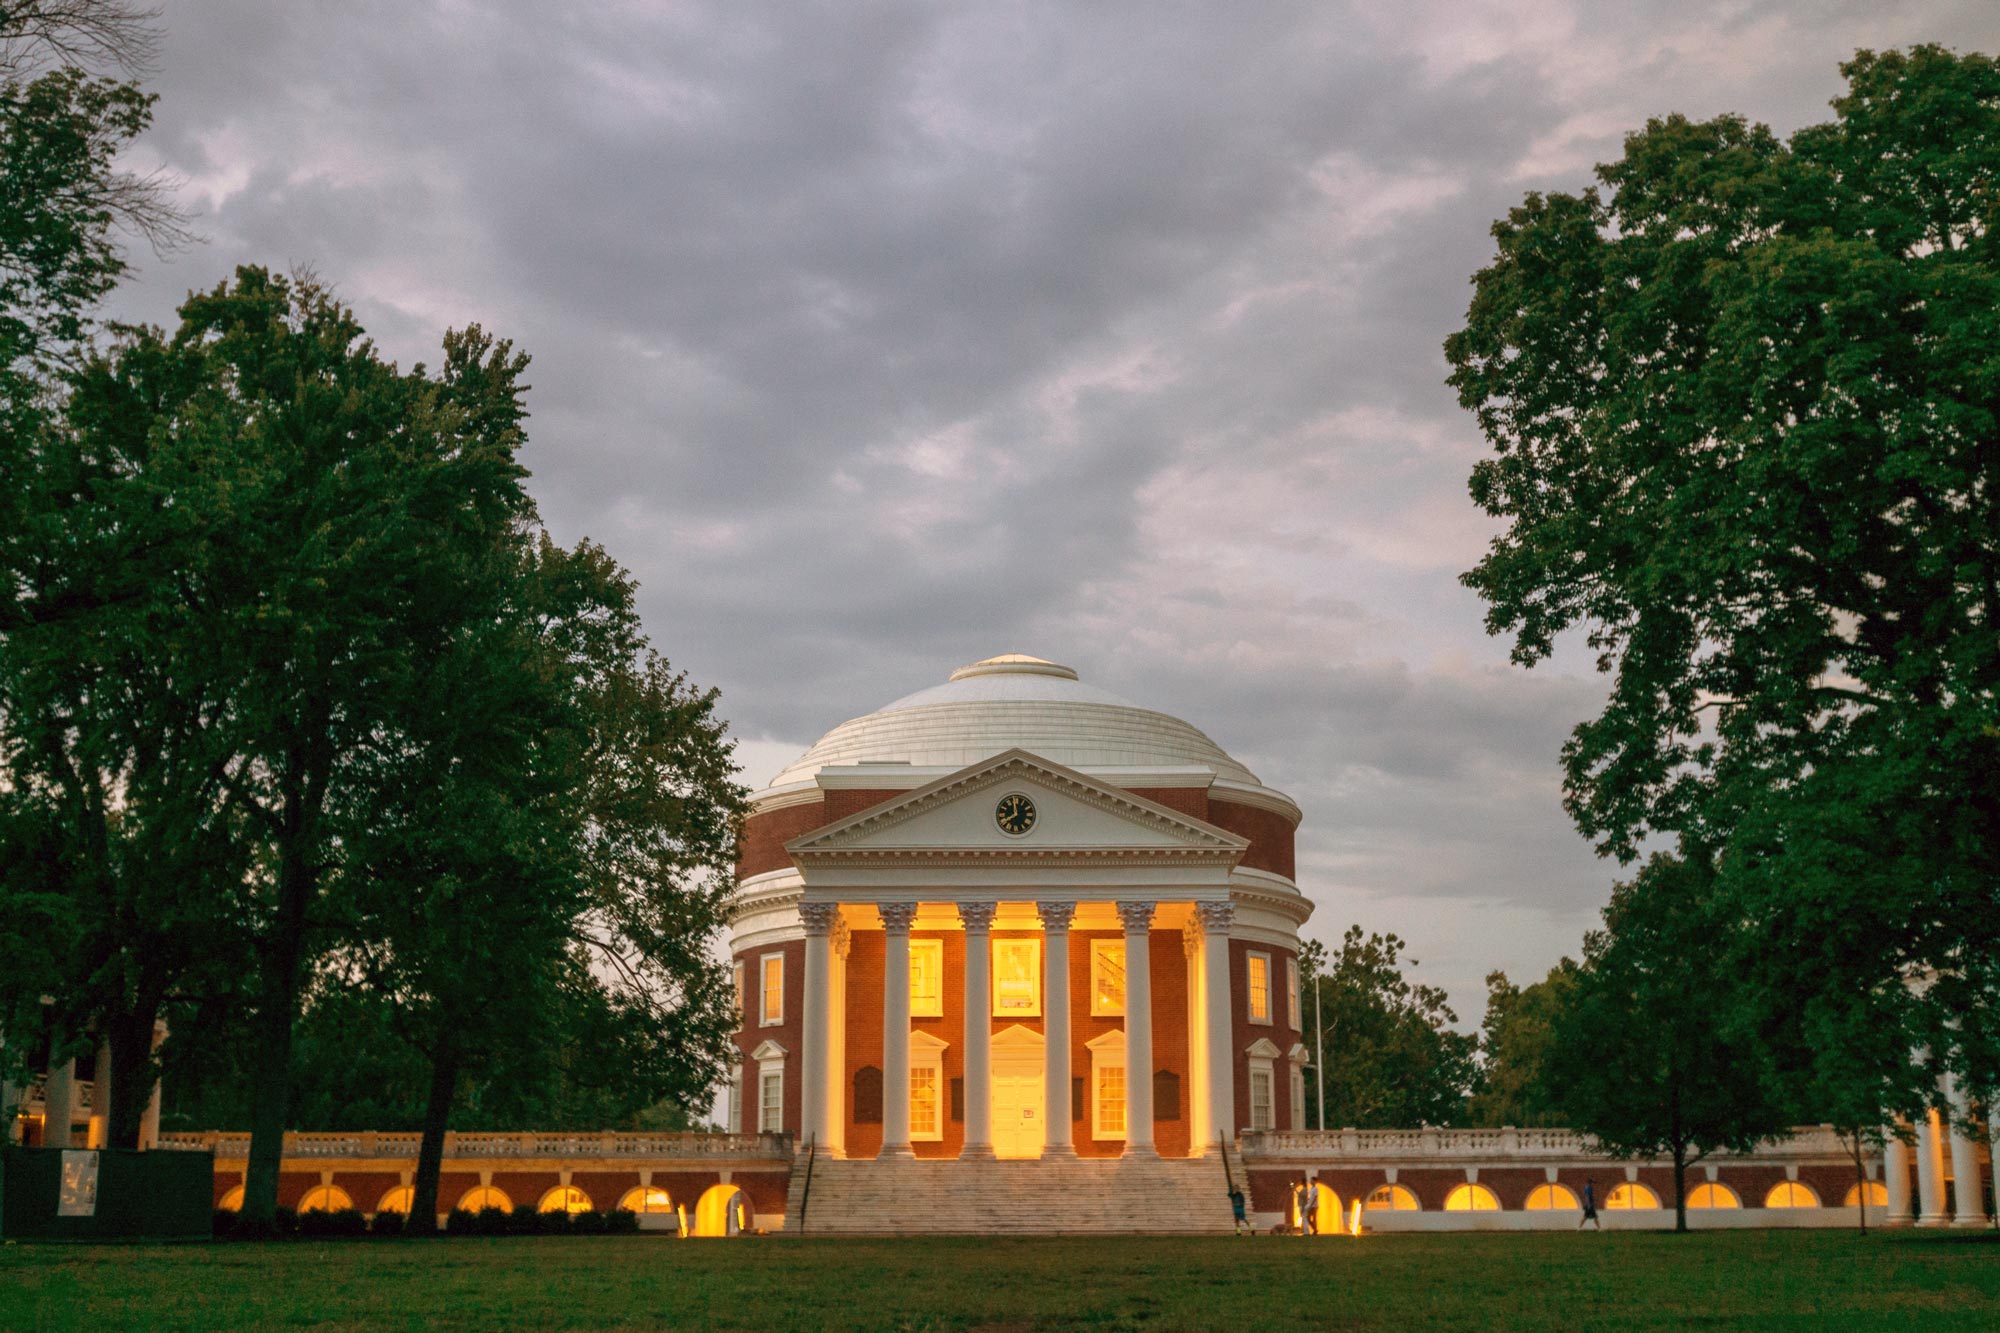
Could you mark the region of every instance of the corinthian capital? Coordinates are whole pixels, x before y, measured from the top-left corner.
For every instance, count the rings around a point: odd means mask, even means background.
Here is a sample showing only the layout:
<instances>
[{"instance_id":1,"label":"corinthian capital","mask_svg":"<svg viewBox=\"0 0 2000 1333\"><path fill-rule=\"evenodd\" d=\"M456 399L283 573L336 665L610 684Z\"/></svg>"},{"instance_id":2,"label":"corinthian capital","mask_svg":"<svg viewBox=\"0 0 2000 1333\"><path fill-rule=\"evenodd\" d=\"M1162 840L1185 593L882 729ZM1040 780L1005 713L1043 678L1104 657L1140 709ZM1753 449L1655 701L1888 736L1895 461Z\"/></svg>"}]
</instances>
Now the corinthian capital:
<instances>
[{"instance_id":1,"label":"corinthian capital","mask_svg":"<svg viewBox=\"0 0 2000 1333\"><path fill-rule=\"evenodd\" d=\"M1124 929L1128 935L1149 932L1156 908L1156 903L1152 901L1118 901L1115 907L1123 923Z\"/></svg>"},{"instance_id":2,"label":"corinthian capital","mask_svg":"<svg viewBox=\"0 0 2000 1333\"><path fill-rule=\"evenodd\" d=\"M989 932L997 907L996 903L970 902L962 902L956 906L963 930L968 934Z\"/></svg>"},{"instance_id":3,"label":"corinthian capital","mask_svg":"<svg viewBox=\"0 0 2000 1333\"><path fill-rule=\"evenodd\" d=\"M1227 934L1233 923L1235 903L1227 901L1204 901L1195 904L1195 911L1205 932Z\"/></svg>"},{"instance_id":4,"label":"corinthian capital","mask_svg":"<svg viewBox=\"0 0 2000 1333\"><path fill-rule=\"evenodd\" d=\"M800 903L799 910L806 934L811 937L828 935L840 917L840 908L838 903L813 901Z\"/></svg>"},{"instance_id":5,"label":"corinthian capital","mask_svg":"<svg viewBox=\"0 0 2000 1333\"><path fill-rule=\"evenodd\" d=\"M1037 908L1043 929L1046 934L1067 934L1078 904L1071 900L1050 900L1037 902Z\"/></svg>"},{"instance_id":6,"label":"corinthian capital","mask_svg":"<svg viewBox=\"0 0 2000 1333\"><path fill-rule=\"evenodd\" d=\"M876 906L881 917L885 932L891 934L908 934L917 911L917 905L913 903L881 903Z\"/></svg>"}]
</instances>

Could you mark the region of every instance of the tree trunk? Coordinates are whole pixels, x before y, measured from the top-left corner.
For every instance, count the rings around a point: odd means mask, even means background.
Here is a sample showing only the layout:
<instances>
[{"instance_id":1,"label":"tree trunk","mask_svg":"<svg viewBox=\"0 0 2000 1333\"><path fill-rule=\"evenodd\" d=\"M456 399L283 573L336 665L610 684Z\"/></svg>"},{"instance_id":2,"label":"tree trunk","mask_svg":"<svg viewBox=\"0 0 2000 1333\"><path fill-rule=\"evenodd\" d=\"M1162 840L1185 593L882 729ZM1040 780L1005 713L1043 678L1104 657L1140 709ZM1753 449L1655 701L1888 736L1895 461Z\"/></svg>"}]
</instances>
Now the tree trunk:
<instances>
[{"instance_id":1,"label":"tree trunk","mask_svg":"<svg viewBox=\"0 0 2000 1333\"><path fill-rule=\"evenodd\" d=\"M454 1036L448 1029L440 1034L433 1060L431 1081L413 1185L413 1196L408 1223L408 1230L420 1234L435 1232L442 1153L463 1052Z\"/></svg>"},{"instance_id":2,"label":"tree trunk","mask_svg":"<svg viewBox=\"0 0 2000 1333\"><path fill-rule=\"evenodd\" d=\"M1866 1232L1867 1183L1861 1133L1857 1131L1849 1141L1856 1172L1857 1215L1860 1234L1865 1236Z\"/></svg>"},{"instance_id":3,"label":"tree trunk","mask_svg":"<svg viewBox=\"0 0 2000 1333\"><path fill-rule=\"evenodd\" d=\"M159 1074L152 1060L152 1042L159 1006L157 1001L143 1001L128 1012L108 1017L102 1026L110 1056L110 1106L104 1108L108 1148L136 1150L146 1110Z\"/></svg>"},{"instance_id":4,"label":"tree trunk","mask_svg":"<svg viewBox=\"0 0 2000 1333\"><path fill-rule=\"evenodd\" d=\"M1686 1233L1688 1229L1687 1225L1685 1180L1686 1162L1686 1146L1677 1142L1673 1147L1673 1158L1676 1224L1676 1233Z\"/></svg>"},{"instance_id":5,"label":"tree trunk","mask_svg":"<svg viewBox=\"0 0 2000 1333\"><path fill-rule=\"evenodd\" d=\"M283 852L279 877L279 908L263 952L264 974L259 988L254 1055L257 1065L253 1080L250 1148L245 1175L241 1221L251 1233L268 1228L274 1221L286 1123L289 1115L290 1061L304 947L306 910L315 876L295 844Z\"/></svg>"}]
</instances>

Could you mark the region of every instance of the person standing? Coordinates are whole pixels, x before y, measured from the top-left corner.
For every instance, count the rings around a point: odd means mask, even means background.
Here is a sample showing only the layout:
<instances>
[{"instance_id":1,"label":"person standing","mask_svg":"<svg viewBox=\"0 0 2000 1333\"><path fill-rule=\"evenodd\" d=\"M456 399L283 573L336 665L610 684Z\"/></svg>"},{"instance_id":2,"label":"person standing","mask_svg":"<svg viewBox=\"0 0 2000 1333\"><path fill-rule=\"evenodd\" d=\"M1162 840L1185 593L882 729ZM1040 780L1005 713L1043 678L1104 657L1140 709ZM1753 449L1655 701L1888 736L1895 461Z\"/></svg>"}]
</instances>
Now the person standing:
<instances>
[{"instance_id":1,"label":"person standing","mask_svg":"<svg viewBox=\"0 0 2000 1333\"><path fill-rule=\"evenodd\" d=\"M1595 1202L1594 1180L1586 1180L1582 1192L1582 1204L1583 1214L1578 1227L1580 1232L1586 1223L1593 1224L1598 1230L1602 1229Z\"/></svg>"},{"instance_id":2,"label":"person standing","mask_svg":"<svg viewBox=\"0 0 2000 1333\"><path fill-rule=\"evenodd\" d=\"M1319 1187L1316 1177L1308 1177L1303 1195L1302 1216L1302 1233L1307 1236L1317 1236L1317 1211L1319 1196Z\"/></svg>"},{"instance_id":3,"label":"person standing","mask_svg":"<svg viewBox=\"0 0 2000 1333\"><path fill-rule=\"evenodd\" d=\"M1235 1233L1240 1236L1244 1231L1247 1224L1246 1201L1242 1190L1232 1181L1228 1196L1231 1204L1234 1219Z\"/></svg>"}]
</instances>

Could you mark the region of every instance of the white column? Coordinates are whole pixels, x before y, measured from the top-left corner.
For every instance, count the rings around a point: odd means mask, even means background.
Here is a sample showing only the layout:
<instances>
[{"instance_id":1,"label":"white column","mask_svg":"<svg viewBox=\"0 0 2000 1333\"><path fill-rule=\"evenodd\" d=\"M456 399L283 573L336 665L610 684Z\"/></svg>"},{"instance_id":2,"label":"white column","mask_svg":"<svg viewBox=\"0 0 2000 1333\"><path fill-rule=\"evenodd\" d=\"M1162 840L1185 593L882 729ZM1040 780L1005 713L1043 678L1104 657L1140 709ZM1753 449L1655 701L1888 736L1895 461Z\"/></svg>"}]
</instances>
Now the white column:
<instances>
[{"instance_id":1,"label":"white column","mask_svg":"<svg viewBox=\"0 0 2000 1333\"><path fill-rule=\"evenodd\" d=\"M162 1106L162 1094L163 1076L156 1070L146 1108L143 1114L138 1147L144 1151L157 1147ZM151 1048L155 1054L168 1034L168 1029L164 1019L155 1022Z\"/></svg>"},{"instance_id":2,"label":"white column","mask_svg":"<svg viewBox=\"0 0 2000 1333\"><path fill-rule=\"evenodd\" d=\"M1939 1226L1948 1224L1949 1217L1945 1210L1945 1197L1941 1138L1936 1109L1930 1109L1917 1119L1915 1127L1916 1133L1915 1151L1919 1191L1919 1226Z\"/></svg>"},{"instance_id":3,"label":"white column","mask_svg":"<svg viewBox=\"0 0 2000 1333\"><path fill-rule=\"evenodd\" d=\"M1884 1180L1886 1195L1885 1225L1907 1225L1911 1220L1911 1186L1908 1147L1897 1135L1897 1126L1892 1125L1884 1128Z\"/></svg>"},{"instance_id":4,"label":"white column","mask_svg":"<svg viewBox=\"0 0 2000 1333\"><path fill-rule=\"evenodd\" d=\"M1956 1074L1945 1075L1948 1120L1945 1127L1948 1131L1953 1174L1954 1216L1953 1225L1960 1227L1984 1227L1987 1222L1982 1179L1975 1140L1966 1132L1965 1123L1970 1119L1970 1102L1960 1087Z\"/></svg>"},{"instance_id":5,"label":"white column","mask_svg":"<svg viewBox=\"0 0 2000 1333\"><path fill-rule=\"evenodd\" d=\"M1043 951L1044 971L1043 1001L1045 1048L1045 1158L1074 1158L1071 1089L1071 1015L1069 930L1076 907L1075 901L1044 901L1037 904L1044 935Z\"/></svg>"},{"instance_id":6,"label":"white column","mask_svg":"<svg viewBox=\"0 0 2000 1333\"><path fill-rule=\"evenodd\" d=\"M1189 1074L1184 1100L1189 1126L1190 1156L1199 1157L1206 1153L1212 1140L1210 1099L1208 1093L1208 1075L1202 944L1202 935L1196 918L1191 915L1183 931L1184 954L1186 959L1188 1036L1187 1043Z\"/></svg>"},{"instance_id":7,"label":"white column","mask_svg":"<svg viewBox=\"0 0 2000 1333\"><path fill-rule=\"evenodd\" d=\"M964 934L964 1019L965 1137L961 1155L965 1159L992 1159L990 1058L992 1027L990 926L997 906L992 903L961 903L957 906Z\"/></svg>"},{"instance_id":8,"label":"white column","mask_svg":"<svg viewBox=\"0 0 2000 1333\"><path fill-rule=\"evenodd\" d=\"M86 1147L102 1149L109 1146L109 1120L112 1102L112 1070L111 1049L108 1042L100 1042L97 1049L92 1094L91 1112Z\"/></svg>"},{"instance_id":9,"label":"white column","mask_svg":"<svg viewBox=\"0 0 2000 1333\"><path fill-rule=\"evenodd\" d=\"M1206 1018L1208 1087L1210 1099L1210 1132L1212 1139L1226 1146L1234 1141L1236 1131L1233 1075L1235 1066L1229 949L1230 930L1233 923L1233 902L1202 902L1195 907L1203 930L1203 971Z\"/></svg>"},{"instance_id":10,"label":"white column","mask_svg":"<svg viewBox=\"0 0 2000 1333\"><path fill-rule=\"evenodd\" d=\"M836 919L830 936L833 956L833 994L830 1074L827 1140L830 1156L843 1159L846 1154L845 1132L847 1123L847 1067L848 961L851 948L851 931L844 916Z\"/></svg>"},{"instance_id":11,"label":"white column","mask_svg":"<svg viewBox=\"0 0 2000 1333\"><path fill-rule=\"evenodd\" d=\"M75 1060L71 1059L50 1069L45 1082L43 1144L48 1147L67 1148L71 1146L70 1129L74 1114L75 1088Z\"/></svg>"},{"instance_id":12,"label":"white column","mask_svg":"<svg viewBox=\"0 0 2000 1333\"><path fill-rule=\"evenodd\" d=\"M883 1075L883 1133L880 1158L912 1158L909 1133L911 1081L909 1057L910 1016L909 935L916 908L914 903L886 903L878 905L885 933Z\"/></svg>"},{"instance_id":13,"label":"white column","mask_svg":"<svg viewBox=\"0 0 2000 1333\"><path fill-rule=\"evenodd\" d=\"M1153 1054L1150 982L1150 931L1156 904L1150 901L1119 901L1116 907L1124 927L1126 968L1125 1040L1126 1122L1125 1157L1156 1156L1153 1119Z\"/></svg>"},{"instance_id":14,"label":"white column","mask_svg":"<svg viewBox=\"0 0 2000 1333\"><path fill-rule=\"evenodd\" d=\"M830 933L840 911L839 904L831 902L802 902L799 908L805 936L804 966L803 1049L800 1066L801 1090L800 1145L824 1146L828 1136L828 1111L832 1077L831 1044L832 996L832 963Z\"/></svg>"}]
</instances>

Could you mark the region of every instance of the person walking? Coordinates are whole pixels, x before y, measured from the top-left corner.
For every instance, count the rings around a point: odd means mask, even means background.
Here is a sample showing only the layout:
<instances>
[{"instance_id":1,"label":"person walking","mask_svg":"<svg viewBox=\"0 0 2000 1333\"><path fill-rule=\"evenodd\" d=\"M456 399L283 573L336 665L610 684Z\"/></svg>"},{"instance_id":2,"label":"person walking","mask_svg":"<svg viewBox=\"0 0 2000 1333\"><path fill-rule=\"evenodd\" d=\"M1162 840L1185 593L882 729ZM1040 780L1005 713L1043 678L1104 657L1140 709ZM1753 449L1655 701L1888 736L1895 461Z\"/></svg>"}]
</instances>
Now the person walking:
<instances>
[{"instance_id":1,"label":"person walking","mask_svg":"<svg viewBox=\"0 0 2000 1333\"><path fill-rule=\"evenodd\" d=\"M1598 1230L1602 1229L1595 1202L1594 1180L1586 1180L1582 1192L1582 1204L1583 1214L1578 1227L1580 1232L1586 1223L1593 1224Z\"/></svg>"},{"instance_id":2,"label":"person walking","mask_svg":"<svg viewBox=\"0 0 2000 1333\"><path fill-rule=\"evenodd\" d=\"M1228 1196L1232 1209L1236 1236L1243 1234L1247 1224L1246 1201L1242 1190L1232 1181Z\"/></svg>"},{"instance_id":3,"label":"person walking","mask_svg":"<svg viewBox=\"0 0 2000 1333\"><path fill-rule=\"evenodd\" d=\"M1319 1187L1316 1177L1308 1177L1303 1196L1301 1217L1303 1234L1307 1236L1317 1236L1317 1209L1319 1197Z\"/></svg>"}]
</instances>

